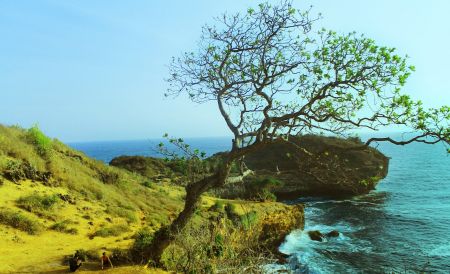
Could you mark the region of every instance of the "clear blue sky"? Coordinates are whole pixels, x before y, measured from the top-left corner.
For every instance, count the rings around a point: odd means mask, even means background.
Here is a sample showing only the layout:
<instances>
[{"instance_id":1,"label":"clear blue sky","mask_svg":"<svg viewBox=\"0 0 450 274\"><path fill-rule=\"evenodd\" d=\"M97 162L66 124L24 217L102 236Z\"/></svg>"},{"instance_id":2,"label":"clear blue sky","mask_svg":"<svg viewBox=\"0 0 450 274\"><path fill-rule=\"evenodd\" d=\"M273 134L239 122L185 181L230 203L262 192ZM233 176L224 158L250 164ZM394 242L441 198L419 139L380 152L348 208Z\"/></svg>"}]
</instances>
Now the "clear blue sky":
<instances>
[{"instance_id":1,"label":"clear blue sky","mask_svg":"<svg viewBox=\"0 0 450 274\"><path fill-rule=\"evenodd\" d=\"M27 127L37 122L48 135L67 141L143 139L161 136L164 132L185 137L229 135L227 129L219 115L215 104L205 105L195 105L185 98L167 99L163 97L166 86L167 65L171 56L175 56L183 51L193 49L199 37L201 26L212 21L211 18L224 12L246 11L247 7L258 5L259 1L243 0L224 1L198 0L159 1L65 0L52 1L0 0L0 124L17 124ZM444 0L423 1L405 0L364 1L358 0L310 0L293 2L299 8L313 6L313 13L322 13L324 18L317 25L341 32L357 31L375 39L380 44L396 47L402 53L411 56L410 61L417 69L404 90L417 99L422 99L426 106L450 105L450 15L450 1Z\"/></svg>"}]
</instances>

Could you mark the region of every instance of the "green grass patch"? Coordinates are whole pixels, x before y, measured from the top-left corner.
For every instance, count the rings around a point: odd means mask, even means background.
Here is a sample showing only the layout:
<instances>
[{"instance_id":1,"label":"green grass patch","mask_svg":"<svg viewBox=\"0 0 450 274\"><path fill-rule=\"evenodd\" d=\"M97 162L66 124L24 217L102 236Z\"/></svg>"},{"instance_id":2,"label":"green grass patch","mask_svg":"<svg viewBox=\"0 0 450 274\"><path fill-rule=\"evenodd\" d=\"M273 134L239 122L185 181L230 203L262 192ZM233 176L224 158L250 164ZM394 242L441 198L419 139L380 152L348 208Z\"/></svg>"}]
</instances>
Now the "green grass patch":
<instances>
[{"instance_id":1,"label":"green grass patch","mask_svg":"<svg viewBox=\"0 0 450 274\"><path fill-rule=\"evenodd\" d=\"M117 206L108 206L106 212L112 215L124 218L130 223L136 223L138 220L136 216L135 212L129 209Z\"/></svg>"},{"instance_id":2,"label":"green grass patch","mask_svg":"<svg viewBox=\"0 0 450 274\"><path fill-rule=\"evenodd\" d=\"M31 195L19 198L16 202L16 203L19 207L24 209L30 212L35 213L47 215L48 211L49 211L53 210L55 206L59 203L60 199L57 195L47 195L31 194Z\"/></svg>"},{"instance_id":3,"label":"green grass patch","mask_svg":"<svg viewBox=\"0 0 450 274\"><path fill-rule=\"evenodd\" d=\"M27 139L30 143L34 145L38 154L41 156L48 156L51 150L52 146L52 140L48 137L39 129L38 125L33 126L27 130Z\"/></svg>"},{"instance_id":4,"label":"green grass patch","mask_svg":"<svg viewBox=\"0 0 450 274\"><path fill-rule=\"evenodd\" d=\"M93 235L95 238L95 236L104 237L118 236L124 233L129 231L129 229L128 225L122 224L117 224L119 225L114 225L106 227L103 227L96 231Z\"/></svg>"},{"instance_id":5,"label":"green grass patch","mask_svg":"<svg viewBox=\"0 0 450 274\"><path fill-rule=\"evenodd\" d=\"M59 232L71 234L77 234L78 232L79 231L75 228L69 228L68 226L72 224L73 224L73 222L67 219L62 221L54 223L50 228L51 229Z\"/></svg>"},{"instance_id":6,"label":"green grass patch","mask_svg":"<svg viewBox=\"0 0 450 274\"><path fill-rule=\"evenodd\" d=\"M30 218L26 216L19 212L17 212L7 209L0 209L0 223L7 225L20 230L26 232L31 235L39 234L42 230L42 225L36 220Z\"/></svg>"},{"instance_id":7,"label":"green grass patch","mask_svg":"<svg viewBox=\"0 0 450 274\"><path fill-rule=\"evenodd\" d=\"M258 218L257 212L256 211L252 211L240 216L241 223L244 229L248 230L249 229L257 222Z\"/></svg>"}]
</instances>

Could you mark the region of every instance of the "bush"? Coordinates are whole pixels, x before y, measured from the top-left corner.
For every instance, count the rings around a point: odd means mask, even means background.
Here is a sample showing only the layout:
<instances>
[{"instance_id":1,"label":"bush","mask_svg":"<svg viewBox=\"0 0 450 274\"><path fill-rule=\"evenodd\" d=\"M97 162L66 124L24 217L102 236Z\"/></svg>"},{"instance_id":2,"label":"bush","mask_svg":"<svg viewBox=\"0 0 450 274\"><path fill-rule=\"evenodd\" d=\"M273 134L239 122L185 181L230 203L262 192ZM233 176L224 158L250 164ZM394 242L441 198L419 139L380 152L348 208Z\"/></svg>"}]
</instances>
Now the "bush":
<instances>
[{"instance_id":1,"label":"bush","mask_svg":"<svg viewBox=\"0 0 450 274\"><path fill-rule=\"evenodd\" d=\"M121 235L121 234L129 231L129 227L127 225L123 224L117 224L119 225L114 225L107 227L100 228L100 229L96 231L93 235L95 238L95 236L104 237L117 236Z\"/></svg>"},{"instance_id":2,"label":"bush","mask_svg":"<svg viewBox=\"0 0 450 274\"><path fill-rule=\"evenodd\" d=\"M60 199L59 199L58 195L45 195L33 194L28 196L19 198L16 202L18 206L30 212L37 213L44 213L48 211L53 209L55 205L59 202Z\"/></svg>"},{"instance_id":3,"label":"bush","mask_svg":"<svg viewBox=\"0 0 450 274\"><path fill-rule=\"evenodd\" d=\"M34 235L38 234L42 231L42 227L40 223L36 220L34 220L24 215L19 212L15 212L7 209L1 209L0 212L0 223L4 224L23 231L29 233L27 234Z\"/></svg>"},{"instance_id":4,"label":"bush","mask_svg":"<svg viewBox=\"0 0 450 274\"><path fill-rule=\"evenodd\" d=\"M7 179L11 181L16 182L25 178L25 174L22 168L21 167L21 162L16 160L8 160L6 164L6 167L3 173L3 174L5 177Z\"/></svg>"},{"instance_id":5,"label":"bush","mask_svg":"<svg viewBox=\"0 0 450 274\"><path fill-rule=\"evenodd\" d=\"M104 183L107 184L117 184L120 178L119 173L108 167L105 167L98 170L99 179Z\"/></svg>"},{"instance_id":6,"label":"bush","mask_svg":"<svg viewBox=\"0 0 450 274\"><path fill-rule=\"evenodd\" d=\"M114 248L111 252L111 256L110 256L115 265L128 264L133 262L129 251L127 250L116 248Z\"/></svg>"},{"instance_id":7,"label":"bush","mask_svg":"<svg viewBox=\"0 0 450 274\"><path fill-rule=\"evenodd\" d=\"M240 216L241 223L243 228L246 230L250 229L256 223L258 219L257 213L254 211L252 211Z\"/></svg>"},{"instance_id":8,"label":"bush","mask_svg":"<svg viewBox=\"0 0 450 274\"><path fill-rule=\"evenodd\" d=\"M214 204L211 208L211 210L218 212L223 212L224 210L225 205L223 201L219 200L216 200Z\"/></svg>"},{"instance_id":9,"label":"bush","mask_svg":"<svg viewBox=\"0 0 450 274\"><path fill-rule=\"evenodd\" d=\"M143 187L144 186L148 188L154 188L154 183L150 181L146 181L143 183Z\"/></svg>"},{"instance_id":10,"label":"bush","mask_svg":"<svg viewBox=\"0 0 450 274\"><path fill-rule=\"evenodd\" d=\"M5 170L3 172L3 176L9 180L15 182L26 179L35 180L39 180L47 183L52 175L51 172L41 172L37 170L35 166L30 163L26 161L14 160L8 160L6 164Z\"/></svg>"},{"instance_id":11,"label":"bush","mask_svg":"<svg viewBox=\"0 0 450 274\"><path fill-rule=\"evenodd\" d=\"M270 177L259 178L261 177L255 177L245 183L247 196L251 199L255 199L261 201L272 201L276 200L276 197L271 191L274 187L282 185L282 183L280 180Z\"/></svg>"},{"instance_id":12,"label":"bush","mask_svg":"<svg viewBox=\"0 0 450 274\"><path fill-rule=\"evenodd\" d=\"M100 256L97 254L98 253L92 250L88 250L80 249L75 251L75 256L77 256L84 262L88 260L91 260L96 261L100 259Z\"/></svg>"},{"instance_id":13,"label":"bush","mask_svg":"<svg viewBox=\"0 0 450 274\"><path fill-rule=\"evenodd\" d=\"M60 232L71 234L77 234L78 232L79 231L75 228L70 228L67 226L73 223L73 222L69 220L62 220L64 221L57 222L53 224L50 228L51 229Z\"/></svg>"},{"instance_id":14,"label":"bush","mask_svg":"<svg viewBox=\"0 0 450 274\"><path fill-rule=\"evenodd\" d=\"M143 255L144 248L148 246L152 243L154 235L155 234L146 228L139 231L134 235L135 241L131 249L130 250L130 254L132 258L135 262L140 263L144 260Z\"/></svg>"},{"instance_id":15,"label":"bush","mask_svg":"<svg viewBox=\"0 0 450 274\"><path fill-rule=\"evenodd\" d=\"M240 221L240 217L238 213L236 211L236 206L235 204L227 203L224 208L226 214L228 219L229 219L235 224L236 224Z\"/></svg>"},{"instance_id":16,"label":"bush","mask_svg":"<svg viewBox=\"0 0 450 274\"><path fill-rule=\"evenodd\" d=\"M106 212L116 216L124 218L130 223L134 223L138 220L135 213L131 210L126 209L121 207L115 206L108 206Z\"/></svg>"},{"instance_id":17,"label":"bush","mask_svg":"<svg viewBox=\"0 0 450 274\"><path fill-rule=\"evenodd\" d=\"M188 226L181 233L175 237L175 241L167 248L162 257L162 261L164 265L169 271L173 271L177 273L264 273L263 266L272 261L269 254L259 247L259 233L255 230L249 230L243 231L237 230L232 227L218 227L210 224L206 224L198 227Z\"/></svg>"},{"instance_id":18,"label":"bush","mask_svg":"<svg viewBox=\"0 0 450 274\"><path fill-rule=\"evenodd\" d=\"M35 125L28 129L27 134L27 139L30 143L34 145L38 154L41 156L49 156L52 146L52 140L48 137L39 129L38 125Z\"/></svg>"}]
</instances>

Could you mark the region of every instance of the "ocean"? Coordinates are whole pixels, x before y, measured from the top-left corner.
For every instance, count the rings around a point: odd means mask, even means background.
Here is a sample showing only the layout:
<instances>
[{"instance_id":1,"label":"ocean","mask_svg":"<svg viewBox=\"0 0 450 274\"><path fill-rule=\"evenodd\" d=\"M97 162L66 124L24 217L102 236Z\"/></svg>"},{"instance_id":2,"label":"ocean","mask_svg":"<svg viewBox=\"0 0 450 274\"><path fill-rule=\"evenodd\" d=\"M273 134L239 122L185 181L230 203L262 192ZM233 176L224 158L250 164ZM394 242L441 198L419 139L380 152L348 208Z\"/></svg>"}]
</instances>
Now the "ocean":
<instances>
[{"instance_id":1,"label":"ocean","mask_svg":"<svg viewBox=\"0 0 450 274\"><path fill-rule=\"evenodd\" d=\"M428 145L416 143L401 147L381 142L377 148L386 155L391 157L388 176L370 194L341 200L300 197L296 200L283 201L287 203L305 203L305 230L293 231L280 247L280 251L290 255L288 268L295 273L363 273L450 273L450 158L442 144ZM71 143L72 147L107 163L116 156L127 155L162 156L156 152L156 146L162 140L155 140ZM185 140L193 147L200 149L210 155L230 148L231 138L194 138ZM325 232L336 230L340 232L340 236L321 242L311 241L305 231L318 230Z\"/></svg>"}]
</instances>

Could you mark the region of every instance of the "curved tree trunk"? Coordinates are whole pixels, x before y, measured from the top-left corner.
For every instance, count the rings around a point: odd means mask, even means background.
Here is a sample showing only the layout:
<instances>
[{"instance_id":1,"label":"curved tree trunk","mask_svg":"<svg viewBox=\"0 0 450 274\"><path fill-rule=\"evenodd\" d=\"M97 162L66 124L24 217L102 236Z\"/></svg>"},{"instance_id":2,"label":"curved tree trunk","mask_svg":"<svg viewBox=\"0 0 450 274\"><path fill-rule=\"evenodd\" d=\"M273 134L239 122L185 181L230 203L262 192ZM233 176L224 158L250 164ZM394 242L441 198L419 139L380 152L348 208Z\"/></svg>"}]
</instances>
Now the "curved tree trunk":
<instances>
[{"instance_id":1,"label":"curved tree trunk","mask_svg":"<svg viewBox=\"0 0 450 274\"><path fill-rule=\"evenodd\" d=\"M196 209L201 196L203 193L212 188L222 186L225 182L229 174L231 167L231 161L227 161L222 168L219 169L216 173L201 180L191 184L186 187L186 195L184 208L170 225L162 228L156 232L151 245L145 248L143 255L144 259L153 261L156 265L160 264L161 257L164 251L175 238L178 232L184 228L194 213Z\"/></svg>"}]
</instances>

